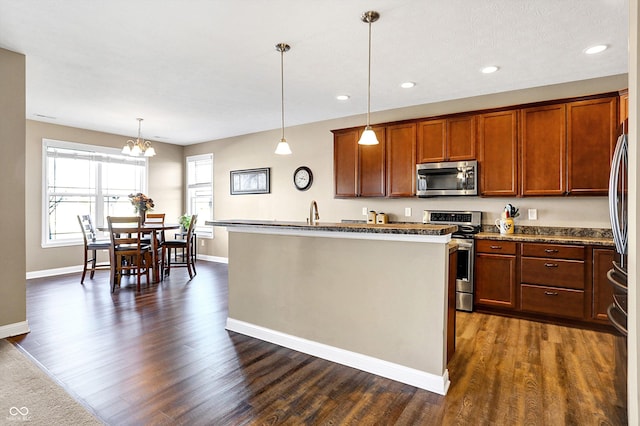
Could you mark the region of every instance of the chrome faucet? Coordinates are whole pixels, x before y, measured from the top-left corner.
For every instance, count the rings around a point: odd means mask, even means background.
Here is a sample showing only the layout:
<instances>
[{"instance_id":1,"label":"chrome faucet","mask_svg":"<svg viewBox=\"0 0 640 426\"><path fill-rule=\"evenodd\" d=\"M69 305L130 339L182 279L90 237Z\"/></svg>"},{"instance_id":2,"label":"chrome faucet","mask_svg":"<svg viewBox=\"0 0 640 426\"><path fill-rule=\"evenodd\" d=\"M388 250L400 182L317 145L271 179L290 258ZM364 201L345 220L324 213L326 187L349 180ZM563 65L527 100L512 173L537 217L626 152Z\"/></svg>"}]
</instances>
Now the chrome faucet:
<instances>
[{"instance_id":1,"label":"chrome faucet","mask_svg":"<svg viewBox=\"0 0 640 426\"><path fill-rule=\"evenodd\" d=\"M319 215L317 202L314 199L311 203L310 207L309 220L309 224L312 225L316 225L319 220Z\"/></svg>"}]
</instances>

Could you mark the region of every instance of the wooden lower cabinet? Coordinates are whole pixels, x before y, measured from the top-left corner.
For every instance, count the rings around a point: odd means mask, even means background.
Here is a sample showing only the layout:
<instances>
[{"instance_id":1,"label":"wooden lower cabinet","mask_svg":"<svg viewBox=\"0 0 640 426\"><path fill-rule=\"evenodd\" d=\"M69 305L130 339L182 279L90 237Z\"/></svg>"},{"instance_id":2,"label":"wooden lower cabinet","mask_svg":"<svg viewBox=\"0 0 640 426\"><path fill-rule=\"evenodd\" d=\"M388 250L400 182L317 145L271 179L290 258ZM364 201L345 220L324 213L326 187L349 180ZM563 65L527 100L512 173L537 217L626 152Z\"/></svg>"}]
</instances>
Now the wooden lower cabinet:
<instances>
[{"instance_id":1,"label":"wooden lower cabinet","mask_svg":"<svg viewBox=\"0 0 640 426\"><path fill-rule=\"evenodd\" d=\"M476 287L475 302L478 309L485 312L502 312L509 315L563 322L610 325L606 312L613 299L613 290L606 277L614 258L614 250L610 248L571 244L541 243L519 243L502 240L476 240L476 254L475 281Z\"/></svg>"},{"instance_id":2,"label":"wooden lower cabinet","mask_svg":"<svg viewBox=\"0 0 640 426\"><path fill-rule=\"evenodd\" d=\"M477 240L476 245L475 268L475 289L474 302L476 306L497 307L504 309L513 309L517 308L516 299L516 243L512 242L485 240Z\"/></svg>"},{"instance_id":3,"label":"wooden lower cabinet","mask_svg":"<svg viewBox=\"0 0 640 426\"><path fill-rule=\"evenodd\" d=\"M584 315L584 291L571 289L535 285L521 284L520 288L521 292L521 310L536 313L540 313L555 316L582 319Z\"/></svg>"},{"instance_id":4,"label":"wooden lower cabinet","mask_svg":"<svg viewBox=\"0 0 640 426\"><path fill-rule=\"evenodd\" d=\"M607 272L611 269L615 253L613 249L601 248L593 248L593 281L592 294L591 319L600 322L608 323L607 309L613 300L613 288L607 279Z\"/></svg>"}]
</instances>

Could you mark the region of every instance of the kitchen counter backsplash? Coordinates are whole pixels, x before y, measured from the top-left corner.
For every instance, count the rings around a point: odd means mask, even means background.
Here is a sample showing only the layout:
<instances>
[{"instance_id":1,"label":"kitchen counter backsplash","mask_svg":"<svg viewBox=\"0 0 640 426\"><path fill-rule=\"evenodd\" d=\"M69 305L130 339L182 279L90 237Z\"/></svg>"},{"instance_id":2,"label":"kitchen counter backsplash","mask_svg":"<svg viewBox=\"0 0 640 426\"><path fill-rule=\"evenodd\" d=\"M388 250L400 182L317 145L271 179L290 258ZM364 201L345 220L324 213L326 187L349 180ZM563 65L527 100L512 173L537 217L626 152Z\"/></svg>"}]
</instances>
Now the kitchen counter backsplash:
<instances>
[{"instance_id":1,"label":"kitchen counter backsplash","mask_svg":"<svg viewBox=\"0 0 640 426\"><path fill-rule=\"evenodd\" d=\"M528 226L516 225L515 230L515 234L547 236L577 237L594 238L599 238L612 239L613 237L611 228L583 228L561 227ZM481 232L490 233L498 233L496 226L492 224L483 224L482 227Z\"/></svg>"}]
</instances>

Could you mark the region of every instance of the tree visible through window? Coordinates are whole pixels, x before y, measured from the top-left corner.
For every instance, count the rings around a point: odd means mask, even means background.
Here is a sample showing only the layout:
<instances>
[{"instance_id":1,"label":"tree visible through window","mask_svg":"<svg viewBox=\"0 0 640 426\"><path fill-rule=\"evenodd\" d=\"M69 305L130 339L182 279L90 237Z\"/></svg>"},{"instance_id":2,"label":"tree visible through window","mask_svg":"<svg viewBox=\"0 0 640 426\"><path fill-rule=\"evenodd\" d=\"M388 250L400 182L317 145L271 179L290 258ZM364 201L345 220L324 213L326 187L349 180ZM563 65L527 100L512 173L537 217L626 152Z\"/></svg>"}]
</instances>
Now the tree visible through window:
<instances>
[{"instance_id":1,"label":"tree visible through window","mask_svg":"<svg viewBox=\"0 0 640 426\"><path fill-rule=\"evenodd\" d=\"M43 233L42 240L43 246L51 246L72 244L82 241L82 236L77 219L77 214L90 214L95 226L106 226L106 217L133 215L133 211L128 197L129 193L146 192L147 159L124 156L117 149L43 139L43 175L44 179L43 222Z\"/></svg>"},{"instance_id":2,"label":"tree visible through window","mask_svg":"<svg viewBox=\"0 0 640 426\"><path fill-rule=\"evenodd\" d=\"M196 227L196 232L199 237L213 237L213 227L205 225L205 220L213 220L213 154L203 154L205 155L190 156L186 158L187 172L187 214L198 214L198 221Z\"/></svg>"}]
</instances>

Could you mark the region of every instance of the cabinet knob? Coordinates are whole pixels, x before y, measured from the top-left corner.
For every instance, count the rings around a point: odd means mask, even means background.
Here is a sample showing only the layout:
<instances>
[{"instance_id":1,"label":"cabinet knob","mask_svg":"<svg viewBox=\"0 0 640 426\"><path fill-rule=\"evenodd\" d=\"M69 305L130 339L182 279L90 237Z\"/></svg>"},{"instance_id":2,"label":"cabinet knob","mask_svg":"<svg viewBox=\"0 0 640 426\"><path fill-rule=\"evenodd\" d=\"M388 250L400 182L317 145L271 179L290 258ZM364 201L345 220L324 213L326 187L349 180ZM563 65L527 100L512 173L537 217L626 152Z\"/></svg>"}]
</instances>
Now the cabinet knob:
<instances>
[{"instance_id":1,"label":"cabinet knob","mask_svg":"<svg viewBox=\"0 0 640 426\"><path fill-rule=\"evenodd\" d=\"M544 249L545 253L558 253L558 250L556 249L545 249L545 251Z\"/></svg>"},{"instance_id":2,"label":"cabinet knob","mask_svg":"<svg viewBox=\"0 0 640 426\"><path fill-rule=\"evenodd\" d=\"M548 296L557 296L560 294L557 292L549 291L545 291L544 294Z\"/></svg>"},{"instance_id":3,"label":"cabinet knob","mask_svg":"<svg viewBox=\"0 0 640 426\"><path fill-rule=\"evenodd\" d=\"M552 263L545 263L544 266L549 268L553 268L558 267L558 264Z\"/></svg>"}]
</instances>

